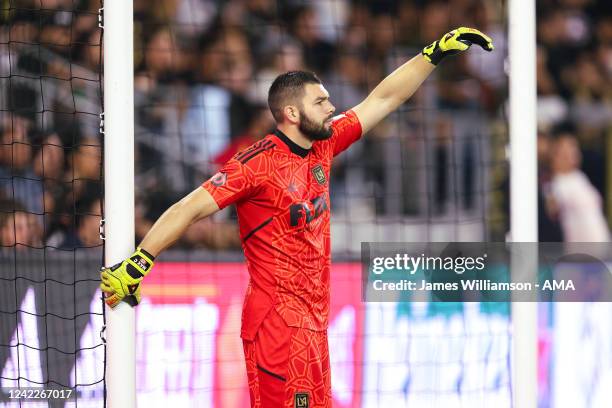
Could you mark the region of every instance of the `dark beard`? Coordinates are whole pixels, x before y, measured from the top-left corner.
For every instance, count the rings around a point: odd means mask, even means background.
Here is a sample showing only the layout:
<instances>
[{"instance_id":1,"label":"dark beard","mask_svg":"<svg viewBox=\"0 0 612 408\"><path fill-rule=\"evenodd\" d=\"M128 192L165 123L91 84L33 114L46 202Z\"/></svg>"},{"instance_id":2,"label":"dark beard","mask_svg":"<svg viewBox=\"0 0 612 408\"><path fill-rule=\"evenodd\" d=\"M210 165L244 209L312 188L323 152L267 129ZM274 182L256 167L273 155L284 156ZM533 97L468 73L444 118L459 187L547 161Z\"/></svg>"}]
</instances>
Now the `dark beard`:
<instances>
[{"instance_id":1,"label":"dark beard","mask_svg":"<svg viewBox=\"0 0 612 408\"><path fill-rule=\"evenodd\" d=\"M312 141L317 141L329 139L332 136L333 130L331 126L327 130L325 127L325 123L318 124L311 120L304 112L300 112L300 119L299 130L305 135Z\"/></svg>"}]
</instances>

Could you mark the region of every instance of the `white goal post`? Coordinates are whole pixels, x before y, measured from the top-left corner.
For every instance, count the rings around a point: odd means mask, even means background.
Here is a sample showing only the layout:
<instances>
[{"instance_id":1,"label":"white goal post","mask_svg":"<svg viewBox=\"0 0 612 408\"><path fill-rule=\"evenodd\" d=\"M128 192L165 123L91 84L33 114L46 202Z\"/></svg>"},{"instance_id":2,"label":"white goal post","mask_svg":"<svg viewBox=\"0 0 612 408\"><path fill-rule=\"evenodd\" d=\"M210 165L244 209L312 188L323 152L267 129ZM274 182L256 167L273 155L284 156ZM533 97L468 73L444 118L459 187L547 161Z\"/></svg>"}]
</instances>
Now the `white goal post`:
<instances>
[{"instance_id":1,"label":"white goal post","mask_svg":"<svg viewBox=\"0 0 612 408\"><path fill-rule=\"evenodd\" d=\"M536 10L535 0L509 0L508 6L509 66L509 79L510 113L509 117L510 139L510 233L512 242L525 243L538 241L537 184L536 66ZM537 352L537 302L512 302L511 316L512 322L512 366L513 406L524 408L536 408L538 391L537 374L538 357ZM531 270L532 275L537 267L537 250L535 246L528 246L527 250L533 252L521 260L511 257L512 276L529 276L529 270L516 270L520 267Z\"/></svg>"},{"instance_id":2,"label":"white goal post","mask_svg":"<svg viewBox=\"0 0 612 408\"><path fill-rule=\"evenodd\" d=\"M133 70L133 0L104 0L103 58L104 80L104 170L105 258L105 265L112 265L128 257L134 251L134 113ZM135 331L135 310L124 302L111 311L107 306L106 321L106 337L107 341L106 368L107 406L111 408L136 408Z\"/></svg>"}]
</instances>

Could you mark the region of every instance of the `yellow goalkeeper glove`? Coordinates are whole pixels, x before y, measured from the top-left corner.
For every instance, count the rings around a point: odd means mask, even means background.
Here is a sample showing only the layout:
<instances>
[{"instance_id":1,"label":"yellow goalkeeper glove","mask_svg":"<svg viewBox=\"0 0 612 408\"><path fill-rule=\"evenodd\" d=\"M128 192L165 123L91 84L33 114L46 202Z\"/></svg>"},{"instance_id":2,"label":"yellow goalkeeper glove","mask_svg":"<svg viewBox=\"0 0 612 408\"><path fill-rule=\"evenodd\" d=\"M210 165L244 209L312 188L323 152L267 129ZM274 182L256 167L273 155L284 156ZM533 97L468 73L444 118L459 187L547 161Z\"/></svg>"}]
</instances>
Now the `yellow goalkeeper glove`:
<instances>
[{"instance_id":1,"label":"yellow goalkeeper glove","mask_svg":"<svg viewBox=\"0 0 612 408\"><path fill-rule=\"evenodd\" d=\"M477 44L487 51L492 51L494 48L491 38L478 30L464 27L460 27L444 35L441 39L434 42L423 49L422 54L426 60L435 65L437 65L444 57L457 54L468 49L473 44Z\"/></svg>"},{"instance_id":2,"label":"yellow goalkeeper glove","mask_svg":"<svg viewBox=\"0 0 612 408\"><path fill-rule=\"evenodd\" d=\"M113 308L123 300L124 301L129 304L133 307L139 304L141 300L141 293L142 283L140 283L137 288L134 294L122 297L116 293L105 292L109 294L103 298L107 304L112 308Z\"/></svg>"},{"instance_id":3,"label":"yellow goalkeeper glove","mask_svg":"<svg viewBox=\"0 0 612 408\"><path fill-rule=\"evenodd\" d=\"M100 288L105 294L105 301L112 309L123 300L135 307L140 301L141 296L140 287L142 279L146 276L153 266L154 257L141 248L137 248L137 250L128 258L122 262L101 271L101 283Z\"/></svg>"}]
</instances>

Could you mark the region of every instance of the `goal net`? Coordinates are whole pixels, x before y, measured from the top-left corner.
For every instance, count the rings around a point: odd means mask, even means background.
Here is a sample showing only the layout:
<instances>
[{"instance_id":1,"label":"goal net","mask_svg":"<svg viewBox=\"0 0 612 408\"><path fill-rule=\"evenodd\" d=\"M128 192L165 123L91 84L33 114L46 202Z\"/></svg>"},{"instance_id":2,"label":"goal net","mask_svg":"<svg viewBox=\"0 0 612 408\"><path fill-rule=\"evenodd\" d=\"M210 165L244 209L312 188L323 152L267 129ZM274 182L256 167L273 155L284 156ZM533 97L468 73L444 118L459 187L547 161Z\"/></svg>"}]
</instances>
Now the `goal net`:
<instances>
[{"instance_id":1,"label":"goal net","mask_svg":"<svg viewBox=\"0 0 612 408\"><path fill-rule=\"evenodd\" d=\"M135 3L135 77L137 234L141 238L155 219L172 203L215 173L223 162L269 132L275 126L266 104L267 90L275 76L289 70L310 69L320 76L339 114L360 102L383 77L455 25L475 25L493 37L497 52L488 55L479 49L441 65L411 100L336 160L330 182L332 217L332 297L329 333L334 407L417 406L511 406L510 355L511 346L509 305L424 302L374 303L361 301L360 242L503 241L507 225L506 169L507 119L503 111L508 89L503 65L507 54L503 3L478 1L458 11L448 2L353 2L337 0L310 2L272 0L222 3L202 1ZM140 403L196 401L197 406L241 407L249 404L239 331L242 301L248 278L236 234L236 216L231 208L193 226L174 249L163 254L143 286L144 302L137 309L137 392Z\"/></svg>"},{"instance_id":2,"label":"goal net","mask_svg":"<svg viewBox=\"0 0 612 408\"><path fill-rule=\"evenodd\" d=\"M29 387L70 391L71 398L56 405L101 406L103 401L105 348L101 336L103 324L103 304L98 290L100 266L102 262L102 241L99 234L102 195L101 174L102 139L99 132L101 107L101 31L97 25L100 2L48 1L3 1L0 6L0 393L0 406L24 406L42 401L12 399L16 388L24 390Z\"/></svg>"},{"instance_id":3,"label":"goal net","mask_svg":"<svg viewBox=\"0 0 612 408\"><path fill-rule=\"evenodd\" d=\"M330 182L332 251L330 322L328 331L334 407L510 407L517 404L513 393L512 314L509 302L439 302L428 299L365 303L362 298L362 242L503 242L509 229L507 1L217 0L134 0L135 234L138 243L165 209L213 175L227 159L269 133L275 126L266 104L267 91L275 76L290 70L313 70L321 78L339 114L360 102L380 80L446 31L459 26L474 26L491 36L497 49L491 54L478 49L444 61L410 100L334 161ZM103 218L102 157L102 30L98 0L9 0L0 3L0 408L35 403L10 401L12 390L30 387L72 390L73 398L57 405L104 407L106 374L105 317L98 285L103 253L100 225ZM250 404L240 333L242 301L249 279L239 242L236 212L231 207L191 226L176 245L157 259L154 270L143 283L143 301L136 309L136 392L139 405L240 408ZM609 307L596 303L544 305L539 308L537 389L540 406L597 406L607 400L606 385L609 380ZM592 1L589 6L559 2L565 14L544 13L537 16L543 27L539 62L550 51L561 60L568 48L556 49L556 24L564 17L570 26L580 28L580 16L600 3ZM588 78L578 90L581 96L596 82L588 58L572 71L553 69L543 86L546 119L554 121L571 114L559 112L551 83L567 80L568 72ZM602 121L602 110L577 103L576 115L592 112L593 126ZM567 357L579 345L589 358ZM598 174L597 160L591 160L588 175ZM608 33L605 20L596 33L603 38ZM542 1L542 10L550 10L554 1ZM575 50L587 47L575 39Z\"/></svg>"}]
</instances>

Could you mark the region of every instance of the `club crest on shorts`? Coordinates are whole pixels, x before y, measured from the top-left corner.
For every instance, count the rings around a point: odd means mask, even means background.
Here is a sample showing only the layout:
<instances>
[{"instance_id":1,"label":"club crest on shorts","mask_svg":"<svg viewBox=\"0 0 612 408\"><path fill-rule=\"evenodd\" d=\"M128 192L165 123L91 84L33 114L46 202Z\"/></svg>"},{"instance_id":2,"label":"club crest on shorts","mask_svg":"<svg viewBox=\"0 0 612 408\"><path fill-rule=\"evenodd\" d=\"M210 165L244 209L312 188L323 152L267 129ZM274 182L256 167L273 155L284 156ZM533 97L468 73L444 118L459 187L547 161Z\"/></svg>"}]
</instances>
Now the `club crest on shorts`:
<instances>
[{"instance_id":1,"label":"club crest on shorts","mask_svg":"<svg viewBox=\"0 0 612 408\"><path fill-rule=\"evenodd\" d=\"M305 392L296 392L295 395L295 402L294 407L297 408L309 408L309 394Z\"/></svg>"},{"instance_id":2,"label":"club crest on shorts","mask_svg":"<svg viewBox=\"0 0 612 408\"><path fill-rule=\"evenodd\" d=\"M224 185L227 179L227 174L222 172L217 172L210 180L214 187L219 187L223 185Z\"/></svg>"},{"instance_id":3,"label":"club crest on shorts","mask_svg":"<svg viewBox=\"0 0 612 408\"><path fill-rule=\"evenodd\" d=\"M326 178L325 173L321 165L316 165L318 166L313 167L311 171L315 179L318 183L318 184L323 185L327 182Z\"/></svg>"}]
</instances>

